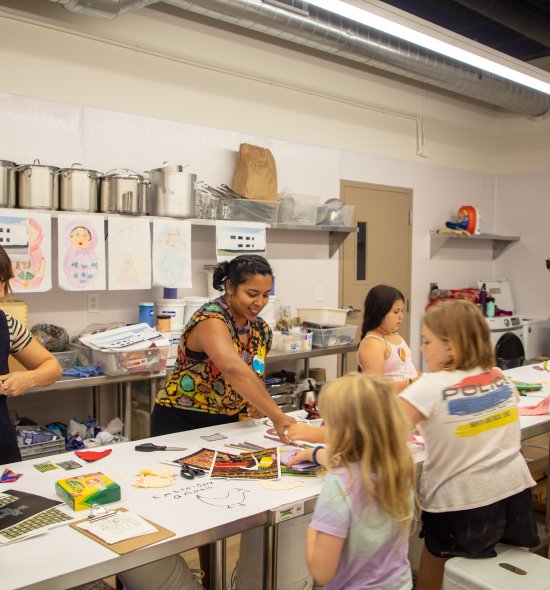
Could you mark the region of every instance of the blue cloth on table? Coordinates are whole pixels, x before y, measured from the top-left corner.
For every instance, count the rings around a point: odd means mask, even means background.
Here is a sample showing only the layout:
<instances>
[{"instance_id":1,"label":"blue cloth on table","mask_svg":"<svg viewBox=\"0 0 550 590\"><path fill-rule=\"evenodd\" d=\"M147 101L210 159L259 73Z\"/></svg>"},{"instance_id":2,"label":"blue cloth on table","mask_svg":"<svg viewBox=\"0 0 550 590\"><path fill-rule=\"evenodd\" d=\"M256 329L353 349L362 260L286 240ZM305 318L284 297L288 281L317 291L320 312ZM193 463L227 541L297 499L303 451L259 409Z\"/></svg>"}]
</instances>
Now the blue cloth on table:
<instances>
[{"instance_id":1,"label":"blue cloth on table","mask_svg":"<svg viewBox=\"0 0 550 590\"><path fill-rule=\"evenodd\" d=\"M100 367L96 365L91 365L89 366L75 366L67 370L63 371L63 376L76 377L88 377L100 375L103 373Z\"/></svg>"}]
</instances>

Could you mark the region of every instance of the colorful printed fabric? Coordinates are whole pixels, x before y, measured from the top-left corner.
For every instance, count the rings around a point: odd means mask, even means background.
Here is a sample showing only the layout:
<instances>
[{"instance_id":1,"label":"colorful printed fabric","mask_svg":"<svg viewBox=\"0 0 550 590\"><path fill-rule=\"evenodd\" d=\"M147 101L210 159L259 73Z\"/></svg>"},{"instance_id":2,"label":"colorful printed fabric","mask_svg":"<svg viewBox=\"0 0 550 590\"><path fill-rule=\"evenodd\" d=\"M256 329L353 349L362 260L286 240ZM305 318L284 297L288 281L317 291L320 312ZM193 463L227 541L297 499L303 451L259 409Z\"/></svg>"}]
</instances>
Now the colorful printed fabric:
<instances>
[{"instance_id":1,"label":"colorful printed fabric","mask_svg":"<svg viewBox=\"0 0 550 590\"><path fill-rule=\"evenodd\" d=\"M236 351L253 370L261 381L264 375L266 357L271 347L272 337L271 330L264 320L259 317L250 323L249 338L246 345L240 341L231 316L224 303L223 297L204 305L194 313L185 328L178 349L178 357L172 373L167 379L154 402L162 406L199 411L213 414L234 415L241 411L246 406L246 401L231 386L224 378L221 372L205 353L195 352L187 348L187 339L190 332L199 322L209 319L223 320L228 329Z\"/></svg>"}]
</instances>

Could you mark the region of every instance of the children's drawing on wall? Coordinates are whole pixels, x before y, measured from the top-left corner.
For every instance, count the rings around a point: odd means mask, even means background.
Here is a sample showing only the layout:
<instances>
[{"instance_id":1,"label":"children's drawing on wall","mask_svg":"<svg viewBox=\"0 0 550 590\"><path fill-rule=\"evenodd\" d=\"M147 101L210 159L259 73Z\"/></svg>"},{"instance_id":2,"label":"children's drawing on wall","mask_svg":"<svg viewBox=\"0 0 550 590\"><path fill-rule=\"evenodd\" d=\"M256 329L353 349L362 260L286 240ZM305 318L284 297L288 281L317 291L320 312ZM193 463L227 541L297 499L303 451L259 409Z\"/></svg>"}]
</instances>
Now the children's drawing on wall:
<instances>
[{"instance_id":1,"label":"children's drawing on wall","mask_svg":"<svg viewBox=\"0 0 550 590\"><path fill-rule=\"evenodd\" d=\"M153 225L153 284L164 287L175 288L192 288L191 263L191 225L189 221L183 220L154 220Z\"/></svg>"},{"instance_id":2,"label":"children's drawing on wall","mask_svg":"<svg viewBox=\"0 0 550 590\"><path fill-rule=\"evenodd\" d=\"M9 213L5 210L1 210L0 219L0 244L5 250L9 256L12 262L19 261L24 261L28 259L29 255L28 224L28 215L20 215Z\"/></svg>"},{"instance_id":3,"label":"children's drawing on wall","mask_svg":"<svg viewBox=\"0 0 550 590\"><path fill-rule=\"evenodd\" d=\"M231 259L238 255L248 253L266 256L266 225L262 223L256 223L238 222L240 223L218 221L216 225L216 253L218 262Z\"/></svg>"},{"instance_id":4,"label":"children's drawing on wall","mask_svg":"<svg viewBox=\"0 0 550 590\"><path fill-rule=\"evenodd\" d=\"M149 220L123 217L109 217L108 222L108 248L109 254L108 263L109 290L117 290L151 289L151 247L150 224Z\"/></svg>"},{"instance_id":5,"label":"children's drawing on wall","mask_svg":"<svg viewBox=\"0 0 550 590\"><path fill-rule=\"evenodd\" d=\"M70 291L91 290L102 290L106 288L105 271L105 252L104 217L60 215L58 219L58 275L60 288Z\"/></svg>"},{"instance_id":6,"label":"children's drawing on wall","mask_svg":"<svg viewBox=\"0 0 550 590\"><path fill-rule=\"evenodd\" d=\"M10 282L13 293L32 292L43 292L48 291L52 288L51 269L52 262L51 245L51 217L47 214L32 213L28 220L28 240L29 246L28 257L24 260L13 260L12 265L14 276Z\"/></svg>"}]
</instances>

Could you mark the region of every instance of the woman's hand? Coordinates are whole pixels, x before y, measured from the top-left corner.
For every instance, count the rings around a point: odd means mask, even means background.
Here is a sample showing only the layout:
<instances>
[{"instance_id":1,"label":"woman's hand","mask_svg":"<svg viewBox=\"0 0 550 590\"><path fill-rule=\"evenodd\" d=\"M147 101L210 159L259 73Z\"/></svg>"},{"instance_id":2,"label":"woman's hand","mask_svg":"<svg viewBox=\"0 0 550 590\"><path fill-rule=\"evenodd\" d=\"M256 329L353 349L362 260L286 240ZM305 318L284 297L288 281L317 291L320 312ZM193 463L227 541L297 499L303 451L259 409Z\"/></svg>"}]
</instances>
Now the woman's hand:
<instances>
[{"instance_id":1,"label":"woman's hand","mask_svg":"<svg viewBox=\"0 0 550 590\"><path fill-rule=\"evenodd\" d=\"M302 423L295 423L288 428L288 439L291 441L301 440L316 443L325 443L325 431L324 427L317 427Z\"/></svg>"},{"instance_id":2,"label":"woman's hand","mask_svg":"<svg viewBox=\"0 0 550 590\"><path fill-rule=\"evenodd\" d=\"M265 413L260 410L254 406L248 404L247 409L247 413L250 419L260 419L265 417Z\"/></svg>"},{"instance_id":3,"label":"woman's hand","mask_svg":"<svg viewBox=\"0 0 550 590\"><path fill-rule=\"evenodd\" d=\"M0 375L0 393L9 396L16 396L22 394L28 389L33 386L33 377L27 372L17 371L4 375Z\"/></svg>"},{"instance_id":4,"label":"woman's hand","mask_svg":"<svg viewBox=\"0 0 550 590\"><path fill-rule=\"evenodd\" d=\"M287 432L291 425L296 423L295 419L281 412L279 417L275 418L271 418L274 427L281 441L287 444L291 442L290 441L287 436Z\"/></svg>"},{"instance_id":5,"label":"woman's hand","mask_svg":"<svg viewBox=\"0 0 550 590\"><path fill-rule=\"evenodd\" d=\"M304 461L312 461L312 457L313 449L305 449L307 450L302 450L295 453L287 462L287 466L290 467L295 464Z\"/></svg>"}]
</instances>

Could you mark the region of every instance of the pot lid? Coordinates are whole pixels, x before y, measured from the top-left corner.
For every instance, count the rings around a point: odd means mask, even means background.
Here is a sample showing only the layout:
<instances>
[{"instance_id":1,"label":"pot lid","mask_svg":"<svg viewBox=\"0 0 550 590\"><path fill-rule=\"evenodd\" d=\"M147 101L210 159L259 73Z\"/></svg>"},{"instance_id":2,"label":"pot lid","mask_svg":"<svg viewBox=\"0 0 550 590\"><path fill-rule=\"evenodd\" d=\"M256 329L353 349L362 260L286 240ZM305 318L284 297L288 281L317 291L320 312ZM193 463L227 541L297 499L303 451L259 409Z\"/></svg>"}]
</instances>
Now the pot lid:
<instances>
[{"instance_id":1,"label":"pot lid","mask_svg":"<svg viewBox=\"0 0 550 590\"><path fill-rule=\"evenodd\" d=\"M124 178L129 179L127 178L134 179L143 180L143 175L136 172L130 169L124 168L117 168L108 171L101 176L104 178Z\"/></svg>"},{"instance_id":2,"label":"pot lid","mask_svg":"<svg viewBox=\"0 0 550 590\"><path fill-rule=\"evenodd\" d=\"M174 164L170 164L165 161L161 167L154 169L149 170L148 173L159 172L185 172L185 170L190 165Z\"/></svg>"},{"instance_id":3,"label":"pot lid","mask_svg":"<svg viewBox=\"0 0 550 590\"><path fill-rule=\"evenodd\" d=\"M59 172L61 173L68 172L77 172L94 173L92 174L97 175L99 174L96 170L88 169L84 169L80 163L73 163L70 168L59 168Z\"/></svg>"},{"instance_id":4,"label":"pot lid","mask_svg":"<svg viewBox=\"0 0 550 590\"><path fill-rule=\"evenodd\" d=\"M35 159L32 164L22 164L18 166L17 167L18 171L20 169L35 168L42 167L57 171L59 170L59 168L55 166L47 165L40 164L40 160L39 159Z\"/></svg>"}]
</instances>

